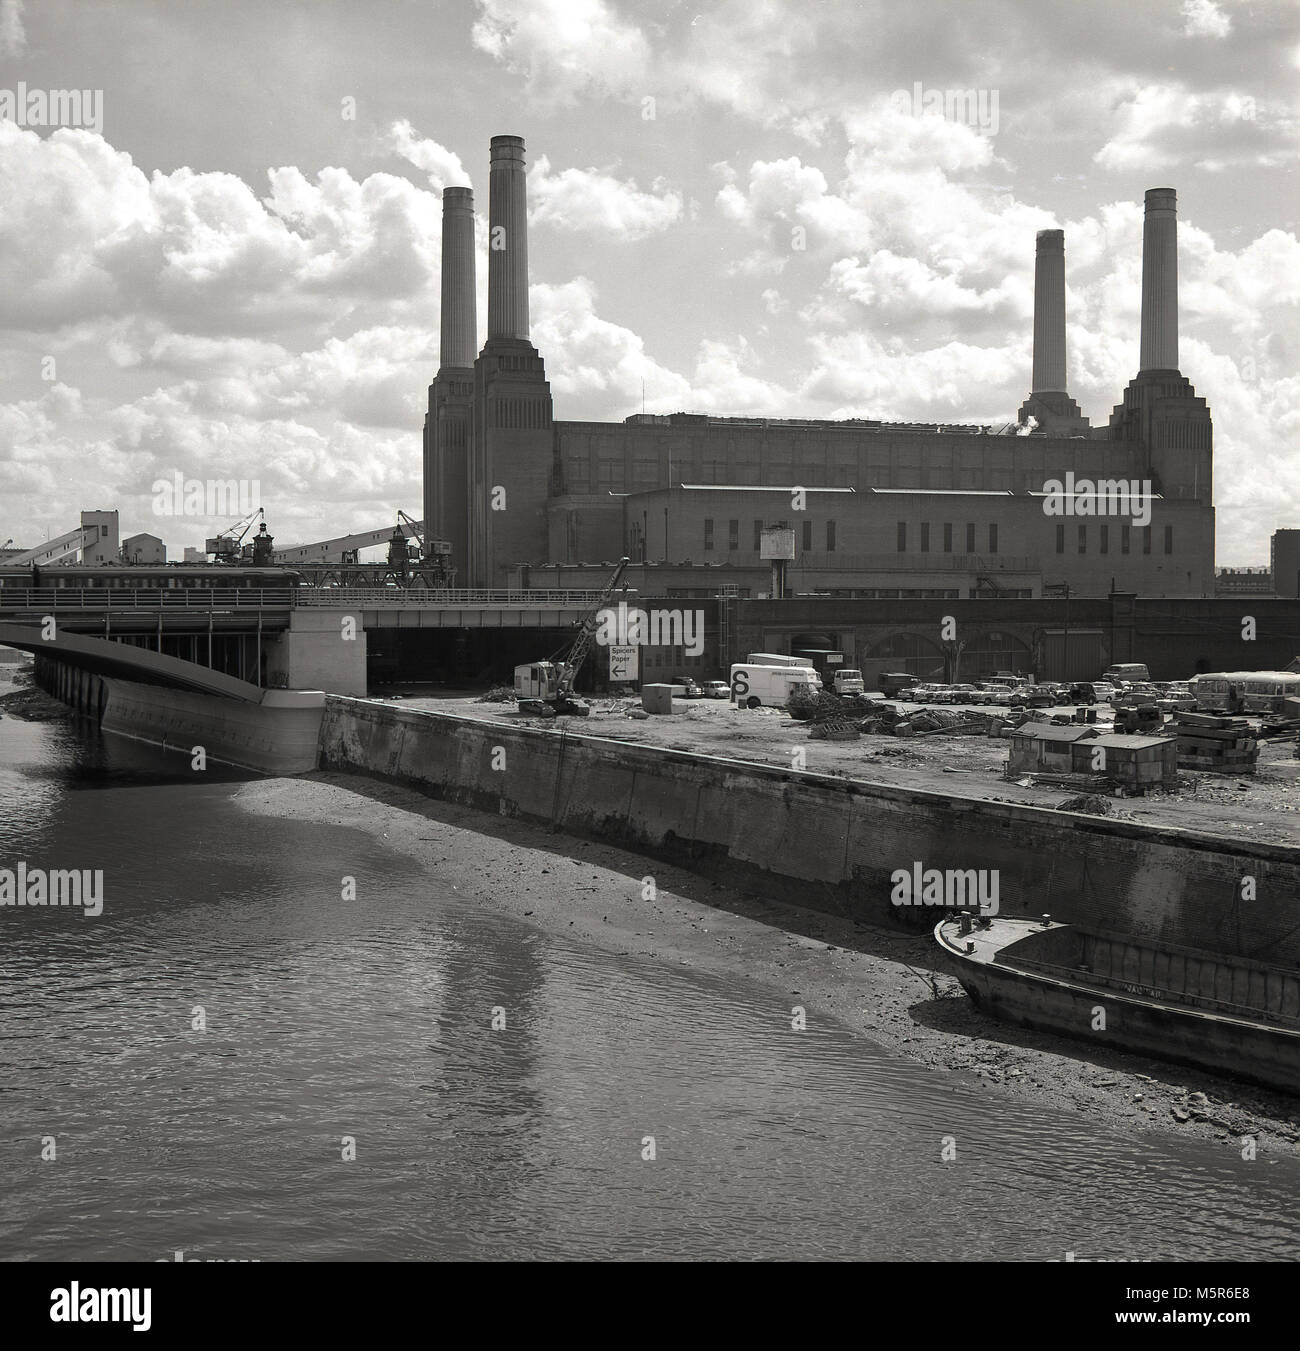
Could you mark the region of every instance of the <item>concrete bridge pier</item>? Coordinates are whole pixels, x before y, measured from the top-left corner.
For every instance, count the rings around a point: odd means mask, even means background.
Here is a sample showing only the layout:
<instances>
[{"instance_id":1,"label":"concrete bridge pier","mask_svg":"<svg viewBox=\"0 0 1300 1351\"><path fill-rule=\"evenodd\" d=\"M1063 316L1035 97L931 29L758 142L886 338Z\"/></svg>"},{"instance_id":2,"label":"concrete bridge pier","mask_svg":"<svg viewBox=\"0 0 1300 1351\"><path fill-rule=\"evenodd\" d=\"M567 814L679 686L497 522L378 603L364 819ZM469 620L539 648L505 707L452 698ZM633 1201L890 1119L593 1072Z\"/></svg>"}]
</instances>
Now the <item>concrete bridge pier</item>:
<instances>
[{"instance_id":1,"label":"concrete bridge pier","mask_svg":"<svg viewBox=\"0 0 1300 1351\"><path fill-rule=\"evenodd\" d=\"M367 640L362 613L357 610L312 608L293 611L288 631L263 637L263 654L267 686L294 689L314 689L336 694L365 697L367 690Z\"/></svg>"}]
</instances>

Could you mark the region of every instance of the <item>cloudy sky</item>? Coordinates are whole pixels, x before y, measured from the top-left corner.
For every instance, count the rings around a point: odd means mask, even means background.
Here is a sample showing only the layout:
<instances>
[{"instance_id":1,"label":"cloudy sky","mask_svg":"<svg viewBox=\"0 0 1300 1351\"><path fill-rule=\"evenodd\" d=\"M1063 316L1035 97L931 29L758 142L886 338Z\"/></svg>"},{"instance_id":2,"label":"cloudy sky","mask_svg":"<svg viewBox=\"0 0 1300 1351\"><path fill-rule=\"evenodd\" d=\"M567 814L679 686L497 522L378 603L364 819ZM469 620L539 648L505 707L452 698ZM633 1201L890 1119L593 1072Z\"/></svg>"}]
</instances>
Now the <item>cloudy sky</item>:
<instances>
[{"instance_id":1,"label":"cloudy sky","mask_svg":"<svg viewBox=\"0 0 1300 1351\"><path fill-rule=\"evenodd\" d=\"M119 507L124 533L162 533L174 555L228 521L154 516L152 483L173 477L258 479L271 530L284 545L389 523L397 506L419 516L422 409L437 360L440 189L468 183L485 212L489 136L519 133L528 143L532 336L546 360L559 419L615 419L648 410L1006 423L1029 390L1034 231L1065 228L1070 390L1093 423L1105 420L1137 366L1142 195L1150 185L1180 193L1181 367L1214 413L1219 564L1264 564L1273 528L1300 525L1300 258L1296 172L1300 9L1292 0L950 0L946 3L808 0L366 0L0 0L0 115L7 91L91 90L76 126L0 124L0 536L31 545L72 526L81 508ZM947 92L973 91L975 99L934 112Z\"/></svg>"}]
</instances>

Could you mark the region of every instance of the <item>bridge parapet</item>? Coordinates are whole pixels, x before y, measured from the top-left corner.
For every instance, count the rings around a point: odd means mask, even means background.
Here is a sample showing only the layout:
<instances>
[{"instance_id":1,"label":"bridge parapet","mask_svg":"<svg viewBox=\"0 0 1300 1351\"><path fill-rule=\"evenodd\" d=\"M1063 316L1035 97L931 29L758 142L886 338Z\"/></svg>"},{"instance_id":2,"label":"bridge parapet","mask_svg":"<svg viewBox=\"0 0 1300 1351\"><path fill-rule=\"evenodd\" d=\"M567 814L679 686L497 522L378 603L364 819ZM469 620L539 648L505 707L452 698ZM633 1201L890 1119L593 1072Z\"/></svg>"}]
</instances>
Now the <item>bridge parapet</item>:
<instances>
[{"instance_id":1,"label":"bridge parapet","mask_svg":"<svg viewBox=\"0 0 1300 1351\"><path fill-rule=\"evenodd\" d=\"M336 609L365 608L428 608L439 609L451 607L522 609L533 607L546 608L584 609L597 603L604 594L598 590L520 590L389 588L318 588L298 587L295 592L295 605L300 606L323 606Z\"/></svg>"},{"instance_id":2,"label":"bridge parapet","mask_svg":"<svg viewBox=\"0 0 1300 1351\"><path fill-rule=\"evenodd\" d=\"M141 611L184 610L188 611L282 609L292 608L294 601L294 588L127 588L105 587L70 588L56 587L20 588L0 588L0 614L80 610L87 611Z\"/></svg>"}]
</instances>

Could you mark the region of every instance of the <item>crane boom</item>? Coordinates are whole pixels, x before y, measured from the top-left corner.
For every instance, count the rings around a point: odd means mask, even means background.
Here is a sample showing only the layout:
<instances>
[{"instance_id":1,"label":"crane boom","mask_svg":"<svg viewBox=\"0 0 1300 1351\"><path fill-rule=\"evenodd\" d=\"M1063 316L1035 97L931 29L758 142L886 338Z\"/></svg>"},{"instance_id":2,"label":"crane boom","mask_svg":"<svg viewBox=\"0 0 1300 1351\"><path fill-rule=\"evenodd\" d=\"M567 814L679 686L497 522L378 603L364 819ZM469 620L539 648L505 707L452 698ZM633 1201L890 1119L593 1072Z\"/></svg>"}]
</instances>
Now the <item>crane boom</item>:
<instances>
[{"instance_id":1,"label":"crane boom","mask_svg":"<svg viewBox=\"0 0 1300 1351\"><path fill-rule=\"evenodd\" d=\"M591 649L598 626L598 615L607 605L630 563L630 558L623 557L601 594L583 615L577 635L568 646L549 660L515 667L515 687L519 712L551 717L561 714L587 715L588 705L574 695L574 682Z\"/></svg>"},{"instance_id":2,"label":"crane boom","mask_svg":"<svg viewBox=\"0 0 1300 1351\"><path fill-rule=\"evenodd\" d=\"M623 557L601 595L584 616L579 632L562 664L559 685L561 695L571 695L574 681L590 651L598 624L598 615L608 604L630 562L629 558Z\"/></svg>"}]
</instances>

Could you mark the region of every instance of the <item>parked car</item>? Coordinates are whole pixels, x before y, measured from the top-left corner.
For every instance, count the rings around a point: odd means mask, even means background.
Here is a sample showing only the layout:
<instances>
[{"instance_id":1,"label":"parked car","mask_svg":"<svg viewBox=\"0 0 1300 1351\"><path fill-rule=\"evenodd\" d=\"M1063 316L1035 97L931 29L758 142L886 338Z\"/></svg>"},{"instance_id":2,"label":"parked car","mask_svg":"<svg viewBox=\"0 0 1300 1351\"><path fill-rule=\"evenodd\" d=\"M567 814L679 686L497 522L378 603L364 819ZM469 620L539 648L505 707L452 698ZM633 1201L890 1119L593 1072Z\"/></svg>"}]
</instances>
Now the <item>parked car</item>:
<instances>
[{"instance_id":1,"label":"parked car","mask_svg":"<svg viewBox=\"0 0 1300 1351\"><path fill-rule=\"evenodd\" d=\"M1076 682L1069 687L1068 700L1071 704L1090 706L1097 703L1098 699L1095 687L1089 682Z\"/></svg>"},{"instance_id":2,"label":"parked car","mask_svg":"<svg viewBox=\"0 0 1300 1351\"><path fill-rule=\"evenodd\" d=\"M1197 709L1197 701L1189 683L1185 682L1171 682L1165 692L1164 696L1159 702L1161 707L1168 711L1193 710Z\"/></svg>"},{"instance_id":3,"label":"parked car","mask_svg":"<svg viewBox=\"0 0 1300 1351\"><path fill-rule=\"evenodd\" d=\"M1116 697L1118 692L1115 686L1109 682L1101 681L1095 681L1091 683L1097 703L1109 703Z\"/></svg>"},{"instance_id":4,"label":"parked car","mask_svg":"<svg viewBox=\"0 0 1300 1351\"><path fill-rule=\"evenodd\" d=\"M694 699L703 697L703 690L696 682L693 677L682 675L672 677L671 684L682 687L683 691L681 697L687 699Z\"/></svg>"},{"instance_id":5,"label":"parked car","mask_svg":"<svg viewBox=\"0 0 1300 1351\"><path fill-rule=\"evenodd\" d=\"M947 703L965 705L981 703L980 692L974 684L959 683L951 686Z\"/></svg>"},{"instance_id":6,"label":"parked car","mask_svg":"<svg viewBox=\"0 0 1300 1351\"><path fill-rule=\"evenodd\" d=\"M933 682L914 687L905 696L909 702L921 704L934 705L943 704L949 702L950 686Z\"/></svg>"},{"instance_id":7,"label":"parked car","mask_svg":"<svg viewBox=\"0 0 1300 1351\"><path fill-rule=\"evenodd\" d=\"M1049 708L1055 706L1058 701L1057 693L1054 688L1043 686L1029 686L1013 693L1010 707Z\"/></svg>"},{"instance_id":8,"label":"parked car","mask_svg":"<svg viewBox=\"0 0 1300 1351\"><path fill-rule=\"evenodd\" d=\"M720 680L705 681L702 687L704 698L730 699L730 689L727 682Z\"/></svg>"}]
</instances>

